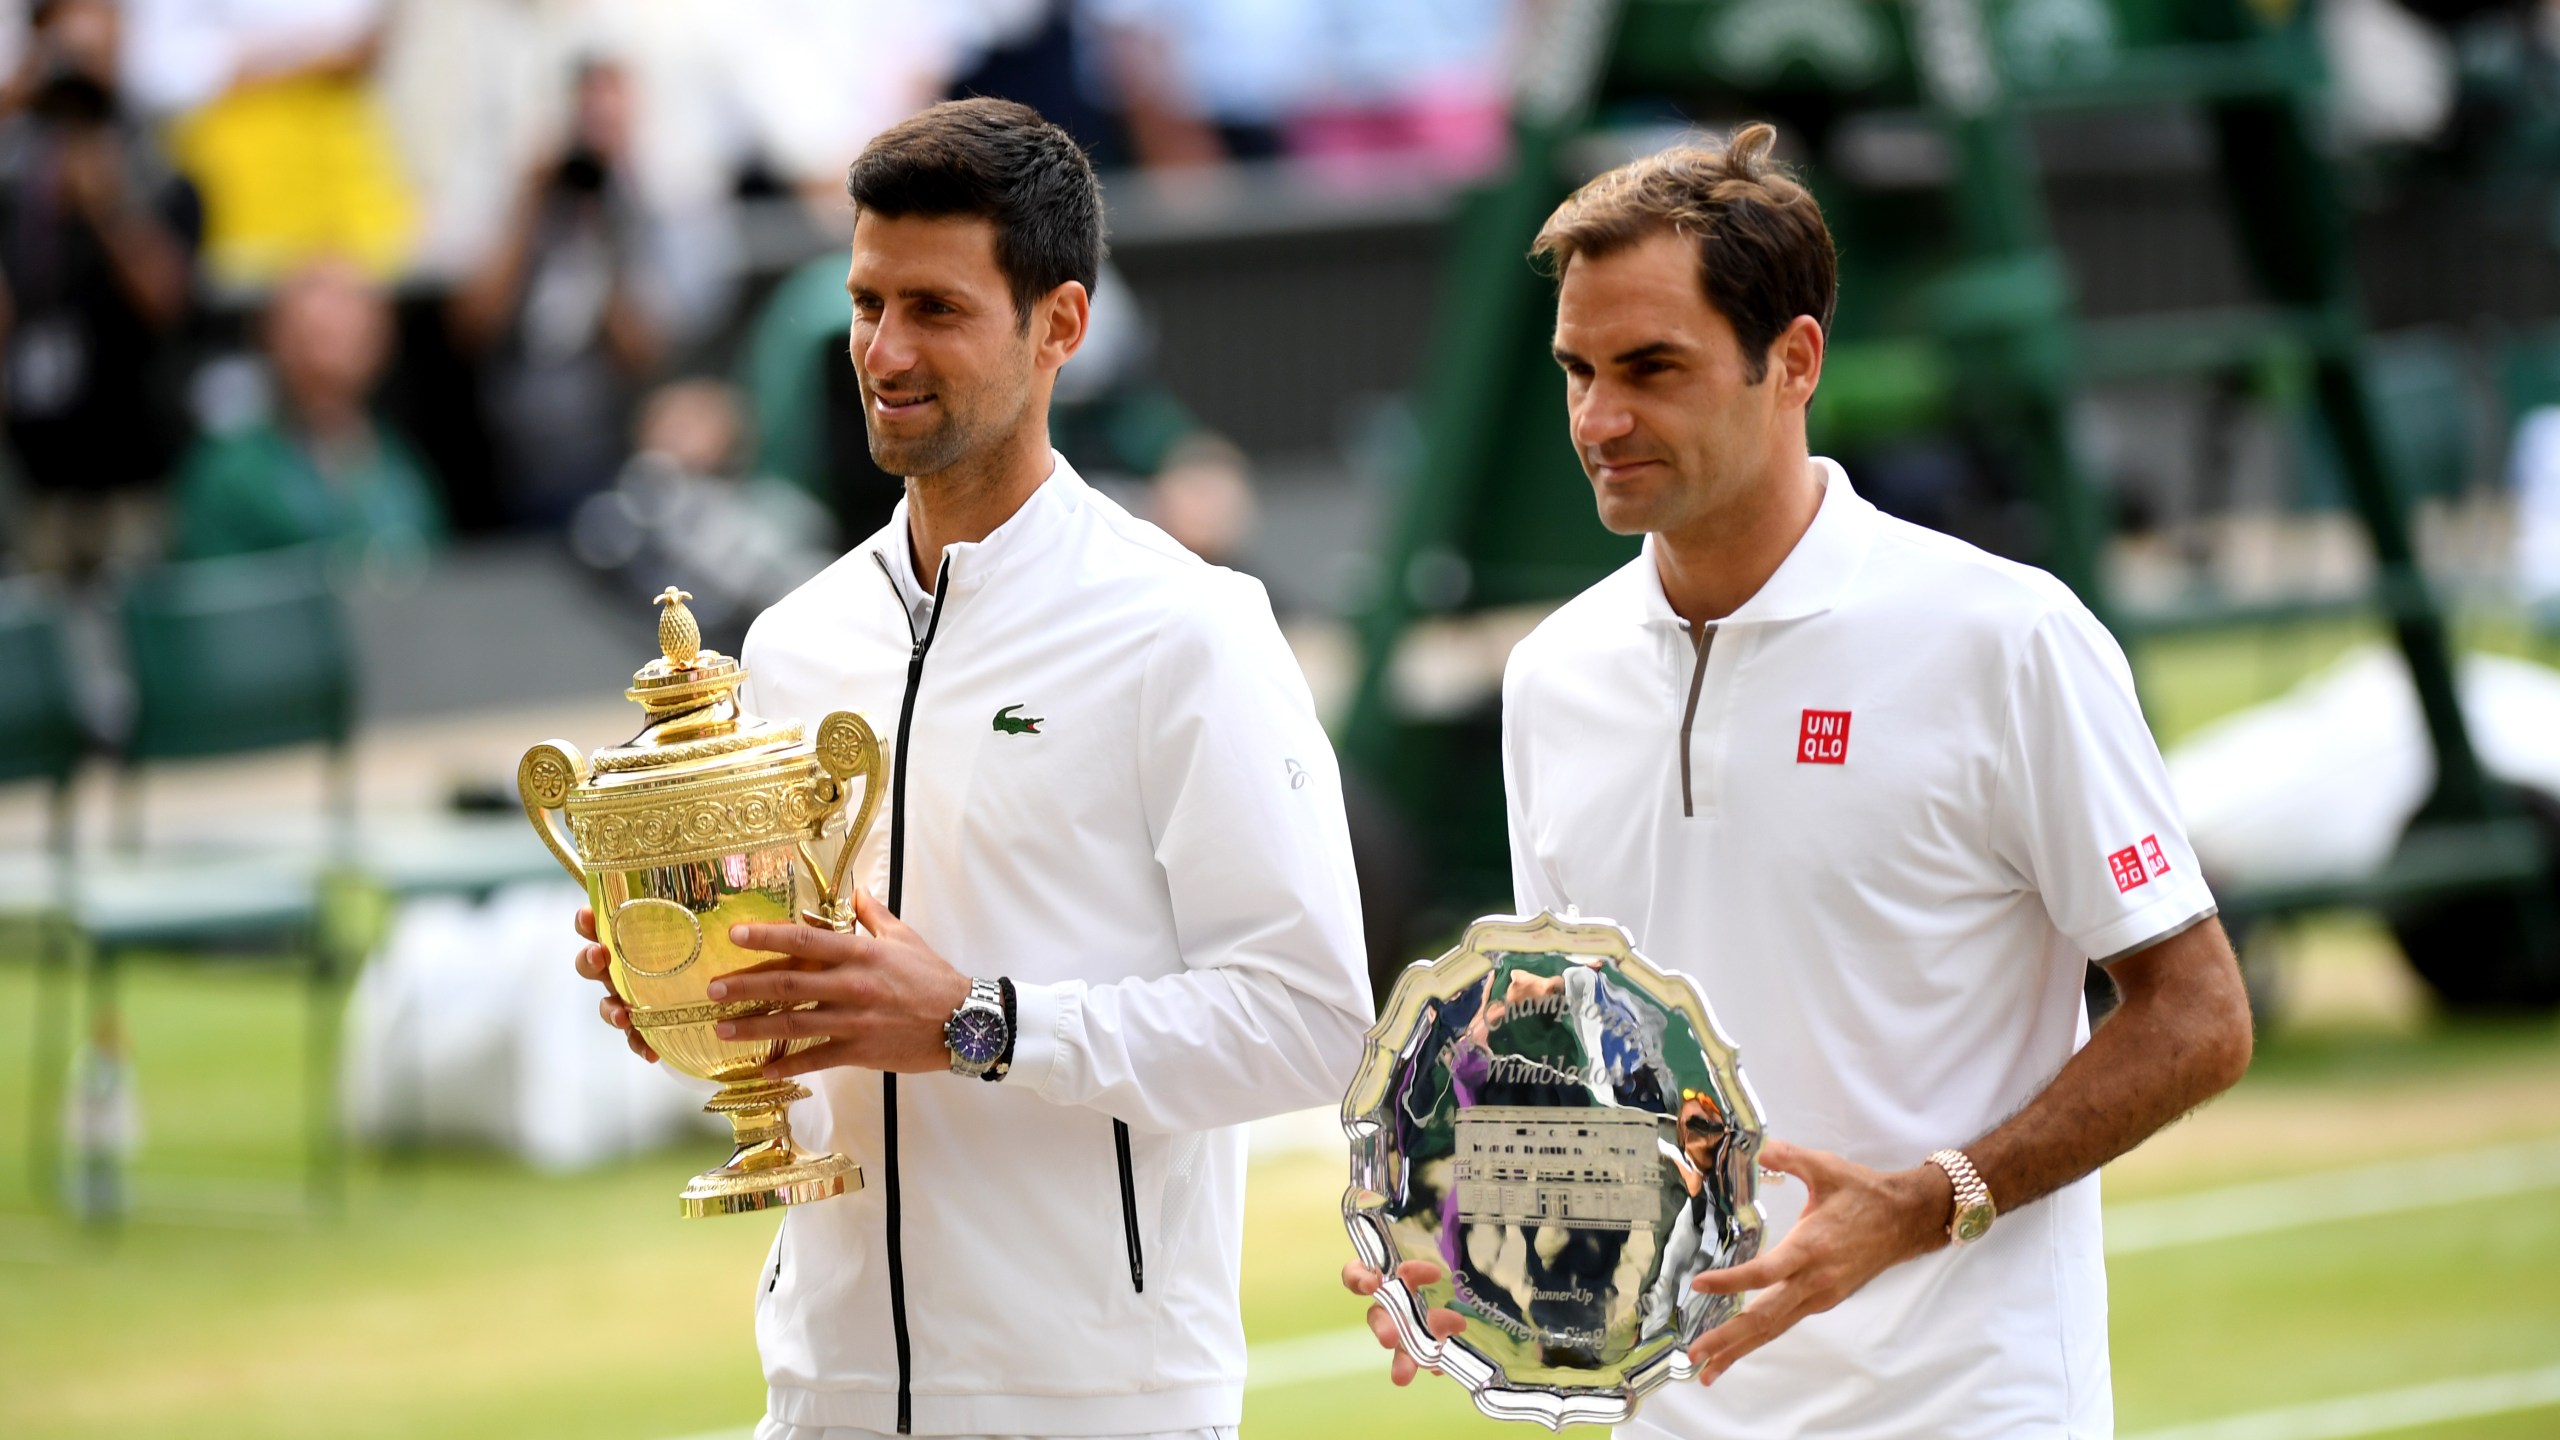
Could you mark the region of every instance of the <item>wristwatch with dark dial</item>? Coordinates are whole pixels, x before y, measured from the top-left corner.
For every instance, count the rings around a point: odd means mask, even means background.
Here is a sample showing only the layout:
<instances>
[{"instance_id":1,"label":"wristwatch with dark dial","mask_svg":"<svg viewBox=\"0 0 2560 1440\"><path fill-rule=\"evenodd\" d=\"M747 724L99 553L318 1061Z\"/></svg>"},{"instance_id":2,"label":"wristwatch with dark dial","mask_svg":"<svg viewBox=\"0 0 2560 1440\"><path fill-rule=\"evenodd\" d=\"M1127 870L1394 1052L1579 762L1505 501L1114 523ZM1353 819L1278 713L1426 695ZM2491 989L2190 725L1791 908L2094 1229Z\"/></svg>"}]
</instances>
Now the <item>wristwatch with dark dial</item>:
<instances>
[{"instance_id":1,"label":"wristwatch with dark dial","mask_svg":"<svg viewBox=\"0 0 2560 1440\"><path fill-rule=\"evenodd\" d=\"M951 1054L950 1069L954 1074L985 1079L997 1079L1003 1072L1002 1061L1011 1054L1013 1019L1000 981L973 978L969 994L944 1023L944 1040Z\"/></svg>"}]
</instances>

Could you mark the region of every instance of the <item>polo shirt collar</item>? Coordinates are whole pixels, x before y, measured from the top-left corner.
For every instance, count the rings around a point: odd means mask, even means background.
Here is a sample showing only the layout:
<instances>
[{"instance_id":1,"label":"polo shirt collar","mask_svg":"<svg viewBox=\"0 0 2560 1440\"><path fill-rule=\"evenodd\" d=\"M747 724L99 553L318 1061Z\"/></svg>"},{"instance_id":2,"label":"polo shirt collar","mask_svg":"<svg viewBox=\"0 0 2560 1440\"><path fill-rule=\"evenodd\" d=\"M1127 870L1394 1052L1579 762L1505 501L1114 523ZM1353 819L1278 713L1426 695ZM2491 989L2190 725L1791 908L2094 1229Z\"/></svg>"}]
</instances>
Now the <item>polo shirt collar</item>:
<instances>
[{"instance_id":1,"label":"polo shirt collar","mask_svg":"<svg viewBox=\"0 0 2560 1440\"><path fill-rule=\"evenodd\" d=\"M1719 627L1800 619L1825 612L1838 603L1864 559L1872 541L1879 512L1855 492L1843 468L1827 457L1813 457L1826 474L1824 496L1811 525L1762 587L1726 618L1715 622ZM1638 588L1645 622L1686 628L1663 592L1655 556L1655 536L1647 534L1640 559Z\"/></svg>"}]
</instances>

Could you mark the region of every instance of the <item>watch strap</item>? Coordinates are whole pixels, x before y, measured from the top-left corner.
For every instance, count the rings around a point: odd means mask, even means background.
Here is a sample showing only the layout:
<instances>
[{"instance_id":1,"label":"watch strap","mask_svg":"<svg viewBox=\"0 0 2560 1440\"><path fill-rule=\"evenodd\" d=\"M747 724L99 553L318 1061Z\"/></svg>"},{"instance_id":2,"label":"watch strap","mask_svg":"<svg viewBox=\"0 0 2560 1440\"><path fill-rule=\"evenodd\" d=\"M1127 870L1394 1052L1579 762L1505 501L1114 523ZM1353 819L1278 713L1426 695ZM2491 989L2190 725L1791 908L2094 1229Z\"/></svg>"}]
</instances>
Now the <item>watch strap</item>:
<instances>
[{"instance_id":1,"label":"watch strap","mask_svg":"<svg viewBox=\"0 0 2560 1440\"><path fill-rule=\"evenodd\" d=\"M1009 977L998 977L996 982L1000 995L1003 1023L1003 1045L1000 1054L980 1078L991 1083L1001 1080L1008 1074L1014 1059L1018 1030L1015 986Z\"/></svg>"},{"instance_id":2,"label":"watch strap","mask_svg":"<svg viewBox=\"0 0 2560 1440\"><path fill-rule=\"evenodd\" d=\"M1978 1239L1989 1228L1990 1220L1996 1213L1987 1186L1968 1157L1959 1149L1941 1149L1929 1155L1926 1163L1934 1164L1948 1176L1953 1188L1953 1209L1947 1231L1951 1243L1960 1246Z\"/></svg>"}]
</instances>

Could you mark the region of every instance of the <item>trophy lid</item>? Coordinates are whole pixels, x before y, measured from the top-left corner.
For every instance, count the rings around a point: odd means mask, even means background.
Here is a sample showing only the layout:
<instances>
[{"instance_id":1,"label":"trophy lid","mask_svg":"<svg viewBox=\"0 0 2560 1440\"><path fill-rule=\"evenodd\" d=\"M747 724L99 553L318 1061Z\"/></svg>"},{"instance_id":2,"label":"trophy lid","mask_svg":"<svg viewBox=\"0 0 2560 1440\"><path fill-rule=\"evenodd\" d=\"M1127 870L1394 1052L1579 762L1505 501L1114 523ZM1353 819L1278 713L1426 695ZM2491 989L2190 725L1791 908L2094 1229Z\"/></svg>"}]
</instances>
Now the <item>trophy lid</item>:
<instances>
[{"instance_id":1,"label":"trophy lid","mask_svg":"<svg viewBox=\"0 0 2560 1440\"><path fill-rule=\"evenodd\" d=\"M771 757L767 752L799 744L805 734L799 722L770 722L745 712L736 695L748 673L736 658L702 648L699 624L684 602L693 596L671 585L654 598L661 608L657 638L663 654L637 670L625 696L641 705L649 720L629 742L599 751L592 760L599 778L643 772L660 773L681 768L687 775Z\"/></svg>"}]
</instances>

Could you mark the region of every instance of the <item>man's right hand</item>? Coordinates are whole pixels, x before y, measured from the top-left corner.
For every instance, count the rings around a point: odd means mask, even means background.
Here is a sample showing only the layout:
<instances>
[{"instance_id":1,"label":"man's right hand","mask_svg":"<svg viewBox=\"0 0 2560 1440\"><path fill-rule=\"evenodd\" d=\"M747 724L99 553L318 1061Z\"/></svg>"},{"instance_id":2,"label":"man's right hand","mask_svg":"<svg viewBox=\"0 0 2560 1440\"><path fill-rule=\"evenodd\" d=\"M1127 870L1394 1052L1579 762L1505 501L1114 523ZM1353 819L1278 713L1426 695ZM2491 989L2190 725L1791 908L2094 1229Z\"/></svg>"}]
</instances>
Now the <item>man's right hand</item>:
<instances>
[{"instance_id":1,"label":"man's right hand","mask_svg":"<svg viewBox=\"0 0 2560 1440\"><path fill-rule=\"evenodd\" d=\"M607 993L599 1008L603 1021L625 1032L626 1043L633 1052L653 1064L660 1059L652 1047L633 1029L628 1005L614 990L610 976L608 951L599 943L594 913L591 908L582 907L576 912L575 930L587 943L581 950L575 963L579 975L603 983Z\"/></svg>"},{"instance_id":2,"label":"man's right hand","mask_svg":"<svg viewBox=\"0 0 2560 1440\"><path fill-rule=\"evenodd\" d=\"M1398 1386L1407 1386L1422 1367L1406 1349L1383 1304L1373 1302L1367 1313L1368 1324L1382 1347L1392 1351L1391 1380ZM1383 1273L1354 1261L1345 1265L1341 1275L1345 1288L1358 1295L1372 1298L1384 1282ZM1444 1272L1440 1266L1426 1261L1407 1261L1398 1266L1397 1275L1406 1285L1418 1289L1442 1279ZM1468 1321L1452 1309L1436 1308L1427 1311L1426 1326L1433 1336L1444 1339L1466 1330Z\"/></svg>"}]
</instances>

